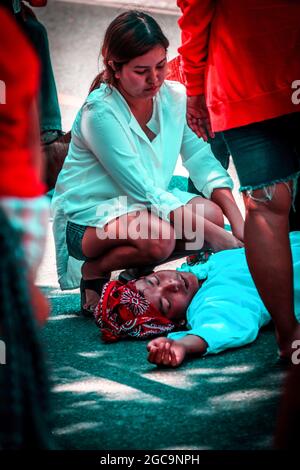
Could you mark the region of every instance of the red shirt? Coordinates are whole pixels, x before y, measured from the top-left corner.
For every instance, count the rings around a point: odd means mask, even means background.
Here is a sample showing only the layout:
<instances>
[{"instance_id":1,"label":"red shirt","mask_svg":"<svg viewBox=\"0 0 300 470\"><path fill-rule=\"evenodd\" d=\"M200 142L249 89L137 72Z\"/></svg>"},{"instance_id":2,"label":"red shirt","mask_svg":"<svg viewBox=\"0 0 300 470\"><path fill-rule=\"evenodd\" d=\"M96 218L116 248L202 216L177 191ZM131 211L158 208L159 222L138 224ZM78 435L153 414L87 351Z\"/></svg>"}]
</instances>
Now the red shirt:
<instances>
[{"instance_id":1,"label":"red shirt","mask_svg":"<svg viewBox=\"0 0 300 470\"><path fill-rule=\"evenodd\" d=\"M292 83L296 80L300 80L300 0L178 0L177 3L183 13L179 21L182 32L182 46L178 49L182 57L188 96L205 93L212 125L214 131L220 131L272 118L289 113L300 111L300 105L293 104L292 99L293 92Z\"/></svg>"},{"instance_id":2,"label":"red shirt","mask_svg":"<svg viewBox=\"0 0 300 470\"><path fill-rule=\"evenodd\" d=\"M33 152L33 144L30 140L33 134L30 111L37 96L39 81L39 63L28 41L24 36L11 15L4 9L0 8L0 103L0 196L25 197L35 197L43 194L45 190L44 184L39 180L35 163L37 157Z\"/></svg>"}]
</instances>

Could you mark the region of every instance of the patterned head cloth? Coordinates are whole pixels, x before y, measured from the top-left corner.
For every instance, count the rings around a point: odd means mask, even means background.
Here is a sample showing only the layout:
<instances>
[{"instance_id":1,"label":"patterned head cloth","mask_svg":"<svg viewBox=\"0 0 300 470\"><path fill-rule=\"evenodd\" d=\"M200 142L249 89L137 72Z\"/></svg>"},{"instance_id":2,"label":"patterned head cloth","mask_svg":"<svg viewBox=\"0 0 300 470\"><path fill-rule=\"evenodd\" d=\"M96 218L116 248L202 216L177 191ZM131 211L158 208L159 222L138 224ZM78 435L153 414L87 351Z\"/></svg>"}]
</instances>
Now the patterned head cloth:
<instances>
[{"instance_id":1,"label":"patterned head cloth","mask_svg":"<svg viewBox=\"0 0 300 470\"><path fill-rule=\"evenodd\" d=\"M133 281L129 281L126 285L118 281L111 281L104 285L101 297L95 310L95 321L101 330L102 338L105 342L114 342L124 338L131 337L141 339L147 338L153 336L163 335L171 331L175 328L175 324L161 314L144 296L137 292Z\"/></svg>"}]
</instances>

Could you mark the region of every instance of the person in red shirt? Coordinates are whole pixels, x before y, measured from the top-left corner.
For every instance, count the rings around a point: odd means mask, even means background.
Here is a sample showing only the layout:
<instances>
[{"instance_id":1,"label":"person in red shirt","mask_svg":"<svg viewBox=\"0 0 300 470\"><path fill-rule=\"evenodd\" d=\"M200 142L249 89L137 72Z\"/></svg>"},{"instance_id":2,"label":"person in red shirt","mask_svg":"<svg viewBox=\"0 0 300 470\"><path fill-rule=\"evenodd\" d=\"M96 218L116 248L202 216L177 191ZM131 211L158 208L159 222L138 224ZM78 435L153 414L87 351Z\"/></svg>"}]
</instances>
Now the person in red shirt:
<instances>
[{"instance_id":1,"label":"person in red shirt","mask_svg":"<svg viewBox=\"0 0 300 470\"><path fill-rule=\"evenodd\" d=\"M300 105L295 88L300 78L300 3L293 0L247 0L240 2L233 0L177 0L182 13L179 23L182 33L182 44L180 48L188 95L187 122L197 135L205 140L220 132L225 140L236 167L245 201L246 215L244 239L248 264L258 290L274 321L280 357L288 357L291 352L291 341L297 325L294 313L293 294L293 274L288 234L290 209L296 197L296 205L299 205L299 194L295 196L300 167ZM300 219L298 213L294 219Z\"/></svg>"},{"instance_id":2,"label":"person in red shirt","mask_svg":"<svg viewBox=\"0 0 300 470\"><path fill-rule=\"evenodd\" d=\"M33 284L44 252L46 237L49 209L48 199L45 195L45 186L42 180L43 174L43 160L40 145L40 139L37 106L37 96L39 88L39 62L30 44L16 23L13 16L4 8L0 8L0 41L1 45L0 54L0 78L1 82L0 107L0 207L21 239L27 265L27 274L32 303L39 323L43 323L48 315L49 308L46 300L38 288Z\"/></svg>"},{"instance_id":3,"label":"person in red shirt","mask_svg":"<svg viewBox=\"0 0 300 470\"><path fill-rule=\"evenodd\" d=\"M39 64L34 52L10 13L0 6L0 169L0 345L0 450L38 449L49 450L55 447L51 431L52 426L48 376L40 334L37 323L44 323L50 308L46 299L34 283L34 276L43 252L48 210L48 205L41 179L42 162L36 101L39 84Z\"/></svg>"}]
</instances>

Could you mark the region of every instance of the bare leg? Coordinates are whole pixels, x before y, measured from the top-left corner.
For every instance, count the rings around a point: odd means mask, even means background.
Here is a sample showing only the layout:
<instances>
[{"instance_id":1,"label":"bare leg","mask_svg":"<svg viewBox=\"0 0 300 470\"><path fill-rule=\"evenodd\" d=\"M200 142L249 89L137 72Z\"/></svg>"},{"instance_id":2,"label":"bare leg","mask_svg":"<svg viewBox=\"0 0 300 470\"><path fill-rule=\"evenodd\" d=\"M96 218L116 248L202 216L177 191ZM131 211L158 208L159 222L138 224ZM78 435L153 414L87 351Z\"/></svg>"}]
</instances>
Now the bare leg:
<instances>
[{"instance_id":1,"label":"bare leg","mask_svg":"<svg viewBox=\"0 0 300 470\"><path fill-rule=\"evenodd\" d=\"M104 232L108 235L105 239L101 239L95 228L89 227L86 231L82 243L83 253L87 256L94 258L90 261L86 261L82 267L82 275L84 279L94 279L108 276L111 271L128 267L149 264L162 261L167 258L173 252L175 245L175 236L173 228L167 223L152 214L151 215L145 211L144 213L124 215L106 225ZM91 290L86 290L87 307L96 304L99 299L99 295ZM138 229L144 236L136 237L135 231L136 225L131 226L131 223L136 224L137 220L139 224Z\"/></svg>"},{"instance_id":2,"label":"bare leg","mask_svg":"<svg viewBox=\"0 0 300 470\"><path fill-rule=\"evenodd\" d=\"M170 218L175 230L176 234L180 234L179 240L192 243L195 251L202 248L204 243L216 252L222 250L236 248L244 245L239 240L223 228L224 223L223 214L220 208L213 202L201 197L194 197L187 205L180 207L172 212ZM203 235L199 237L199 243L196 238L195 233ZM197 209L203 207L202 215ZM177 246L183 247L182 243L177 242ZM186 249L188 249L185 244Z\"/></svg>"},{"instance_id":3,"label":"bare leg","mask_svg":"<svg viewBox=\"0 0 300 470\"><path fill-rule=\"evenodd\" d=\"M280 404L274 442L275 449L280 449L297 451L299 446L300 434L299 424L300 420L300 373L299 350L295 349L294 350L295 355L293 363L290 368L286 377L283 389L283 393ZM300 340L300 326L299 324L294 340L299 349Z\"/></svg>"},{"instance_id":4,"label":"bare leg","mask_svg":"<svg viewBox=\"0 0 300 470\"><path fill-rule=\"evenodd\" d=\"M275 325L280 354L284 356L288 355L291 347L290 342L297 326L297 322L294 313L293 278L293 271L290 244L288 234L289 230L288 217L291 204L291 194L285 183L275 184L275 191L271 200L262 202L256 199L266 200L264 190L253 191L252 197L244 196L246 208L245 231L245 246L248 265L254 281L264 303L271 315Z\"/></svg>"}]
</instances>

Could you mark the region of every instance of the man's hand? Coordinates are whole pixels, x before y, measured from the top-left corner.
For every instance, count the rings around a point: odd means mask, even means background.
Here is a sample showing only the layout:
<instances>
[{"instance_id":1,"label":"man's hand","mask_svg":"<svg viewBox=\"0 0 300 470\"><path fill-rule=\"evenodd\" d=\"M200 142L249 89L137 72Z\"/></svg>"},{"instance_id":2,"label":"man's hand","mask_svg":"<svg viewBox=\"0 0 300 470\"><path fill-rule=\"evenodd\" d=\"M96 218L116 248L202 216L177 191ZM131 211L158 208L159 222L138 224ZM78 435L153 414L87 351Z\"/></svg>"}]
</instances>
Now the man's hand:
<instances>
[{"instance_id":1,"label":"man's hand","mask_svg":"<svg viewBox=\"0 0 300 470\"><path fill-rule=\"evenodd\" d=\"M206 104L205 97L202 93L201 95L191 96L187 96L187 122L189 126L196 134L200 138L202 137L204 141L208 141L208 137L214 138L214 134L212 131L210 119Z\"/></svg>"},{"instance_id":2,"label":"man's hand","mask_svg":"<svg viewBox=\"0 0 300 470\"><path fill-rule=\"evenodd\" d=\"M167 366L172 367L176 367L180 365L184 360L187 352L185 345L174 340L163 337L159 337L149 342L147 346L147 350L149 351L148 357L148 361L155 364Z\"/></svg>"}]
</instances>

